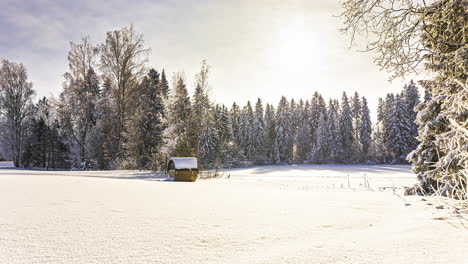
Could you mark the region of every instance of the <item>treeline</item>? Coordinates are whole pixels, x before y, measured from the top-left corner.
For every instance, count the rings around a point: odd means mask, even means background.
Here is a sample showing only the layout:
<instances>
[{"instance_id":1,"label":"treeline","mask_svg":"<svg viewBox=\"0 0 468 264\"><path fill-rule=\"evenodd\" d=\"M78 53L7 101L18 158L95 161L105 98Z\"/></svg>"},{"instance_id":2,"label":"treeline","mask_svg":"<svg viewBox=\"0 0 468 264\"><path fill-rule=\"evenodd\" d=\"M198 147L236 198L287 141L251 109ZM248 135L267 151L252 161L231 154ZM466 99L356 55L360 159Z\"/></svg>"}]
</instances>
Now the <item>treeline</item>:
<instances>
[{"instance_id":1,"label":"treeline","mask_svg":"<svg viewBox=\"0 0 468 264\"><path fill-rule=\"evenodd\" d=\"M375 162L396 163L405 162L406 155L417 146L417 132L415 107L419 102L419 93L412 81L397 95L389 94L386 99L379 101L377 125L373 128L366 98L356 93L350 97L344 92L341 101L331 98L328 102L316 91L310 100L295 100L282 97L278 105L263 104L261 99L241 107L235 103L230 108L212 102L207 94L209 67L203 60L200 71L195 76L193 97L189 96L186 79L183 73L173 73L171 86L164 70L159 71L148 67L148 50L144 45L143 38L130 27L108 32L105 42L94 46L86 36L80 43L71 43L68 56L69 70L65 74L63 89L58 98L41 98L37 104L32 103L34 92L23 65L3 60L0 77L1 140L6 148L5 153L13 159L16 167L123 169L161 169L170 156L195 156L199 158L202 167L223 166L245 166L255 164L326 163L360 163Z\"/></svg>"}]
</instances>

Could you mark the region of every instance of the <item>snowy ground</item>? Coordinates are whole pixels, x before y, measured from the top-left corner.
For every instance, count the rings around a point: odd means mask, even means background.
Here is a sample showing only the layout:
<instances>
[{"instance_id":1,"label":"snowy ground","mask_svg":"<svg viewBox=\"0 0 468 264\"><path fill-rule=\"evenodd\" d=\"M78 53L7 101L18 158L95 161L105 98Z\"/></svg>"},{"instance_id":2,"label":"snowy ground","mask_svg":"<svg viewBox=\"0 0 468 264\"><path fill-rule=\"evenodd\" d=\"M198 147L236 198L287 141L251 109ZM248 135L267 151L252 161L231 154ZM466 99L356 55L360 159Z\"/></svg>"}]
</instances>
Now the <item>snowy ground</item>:
<instances>
[{"instance_id":1,"label":"snowy ground","mask_svg":"<svg viewBox=\"0 0 468 264\"><path fill-rule=\"evenodd\" d=\"M446 210L437 210L434 206L437 201L421 201L421 197L400 197L401 189L396 189L395 195L392 188L411 184L415 181L408 166L269 166L226 171L223 179L201 180L194 183L171 182L163 176L147 172L109 171L100 172L34 171L10 169L8 163L0 163L0 206L0 263L426 263L468 263L468 231L456 217Z\"/></svg>"}]
</instances>

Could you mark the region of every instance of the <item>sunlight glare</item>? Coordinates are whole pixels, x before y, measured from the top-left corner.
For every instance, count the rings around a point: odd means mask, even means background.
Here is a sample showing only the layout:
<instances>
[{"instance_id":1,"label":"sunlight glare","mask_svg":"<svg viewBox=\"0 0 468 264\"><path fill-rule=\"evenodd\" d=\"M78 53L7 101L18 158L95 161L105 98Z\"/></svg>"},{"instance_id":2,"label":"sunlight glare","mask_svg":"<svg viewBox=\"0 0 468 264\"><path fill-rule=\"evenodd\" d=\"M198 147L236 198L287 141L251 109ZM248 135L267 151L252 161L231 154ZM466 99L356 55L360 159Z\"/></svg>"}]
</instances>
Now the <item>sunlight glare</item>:
<instances>
[{"instance_id":1,"label":"sunlight glare","mask_svg":"<svg viewBox=\"0 0 468 264\"><path fill-rule=\"evenodd\" d=\"M313 34L307 31L303 21L297 20L280 29L277 34L276 41L273 46L271 58L278 67L274 70L279 72L278 78L281 86L290 88L304 90L312 81L316 84L320 84L319 72L321 63L319 46L317 41L313 39Z\"/></svg>"}]
</instances>

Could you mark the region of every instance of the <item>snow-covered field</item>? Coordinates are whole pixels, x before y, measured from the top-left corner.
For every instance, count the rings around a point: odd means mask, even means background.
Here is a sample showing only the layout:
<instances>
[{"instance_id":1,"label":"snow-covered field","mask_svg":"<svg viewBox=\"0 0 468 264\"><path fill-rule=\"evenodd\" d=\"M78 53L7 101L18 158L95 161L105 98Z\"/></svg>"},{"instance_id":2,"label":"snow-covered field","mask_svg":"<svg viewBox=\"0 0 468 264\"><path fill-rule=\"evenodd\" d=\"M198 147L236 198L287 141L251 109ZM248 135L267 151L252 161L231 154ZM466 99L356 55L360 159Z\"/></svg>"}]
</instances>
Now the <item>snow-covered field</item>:
<instances>
[{"instance_id":1,"label":"snow-covered field","mask_svg":"<svg viewBox=\"0 0 468 264\"><path fill-rule=\"evenodd\" d=\"M436 210L431 199L422 202L420 197L400 197L402 190L397 188L394 195L391 187L409 186L415 181L408 166L333 166L329 165L299 166L268 166L225 171L223 179L199 180L194 183L171 182L163 176L147 172L115 171L86 172L17 170L9 168L8 162L0 165L0 206L0 263L425 263L468 263L468 230L447 210Z\"/></svg>"}]
</instances>

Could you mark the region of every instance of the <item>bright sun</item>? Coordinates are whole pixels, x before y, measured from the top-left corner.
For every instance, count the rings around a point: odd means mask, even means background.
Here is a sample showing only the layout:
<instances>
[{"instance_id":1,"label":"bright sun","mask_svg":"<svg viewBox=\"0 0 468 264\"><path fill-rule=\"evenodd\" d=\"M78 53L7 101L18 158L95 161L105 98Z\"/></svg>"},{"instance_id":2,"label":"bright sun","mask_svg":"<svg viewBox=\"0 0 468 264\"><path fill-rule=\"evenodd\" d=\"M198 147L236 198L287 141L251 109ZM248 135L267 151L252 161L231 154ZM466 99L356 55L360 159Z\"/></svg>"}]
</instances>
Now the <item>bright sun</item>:
<instances>
[{"instance_id":1,"label":"bright sun","mask_svg":"<svg viewBox=\"0 0 468 264\"><path fill-rule=\"evenodd\" d=\"M296 22L298 23L292 23L278 31L275 43L273 43L272 55L272 59L275 66L275 71L279 71L279 81L282 87L303 87L306 85L311 83L311 78L318 78L319 73L318 72L321 62L318 41L313 39L313 35L305 29L304 23Z\"/></svg>"}]
</instances>

